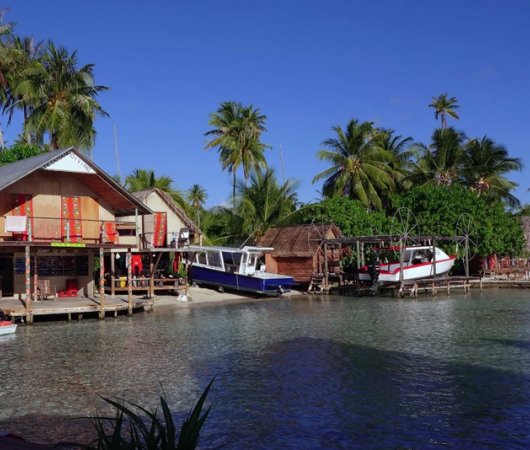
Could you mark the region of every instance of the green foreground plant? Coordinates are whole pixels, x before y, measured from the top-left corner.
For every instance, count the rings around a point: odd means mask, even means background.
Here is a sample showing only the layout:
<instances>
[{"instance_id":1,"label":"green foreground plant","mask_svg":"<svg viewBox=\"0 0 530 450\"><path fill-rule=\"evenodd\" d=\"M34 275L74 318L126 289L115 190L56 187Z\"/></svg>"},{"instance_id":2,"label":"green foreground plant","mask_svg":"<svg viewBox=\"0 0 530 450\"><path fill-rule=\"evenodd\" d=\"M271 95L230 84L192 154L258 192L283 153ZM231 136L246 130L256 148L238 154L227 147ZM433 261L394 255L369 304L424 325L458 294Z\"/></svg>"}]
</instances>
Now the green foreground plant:
<instances>
[{"instance_id":1,"label":"green foreground plant","mask_svg":"<svg viewBox=\"0 0 530 450\"><path fill-rule=\"evenodd\" d=\"M115 408L116 413L115 417L102 417L98 415L90 419L97 432L97 438L89 445L84 448L88 450L119 450L123 449L132 450L190 450L195 449L198 443L202 427L210 411L211 407L202 412L206 398L214 380L212 379L181 426L179 435L177 436L175 423L167 402L164 397L160 395L160 405L162 412L162 416L159 415L158 408L150 411L134 403L121 399L114 400L106 397L100 397L106 402Z\"/></svg>"}]
</instances>

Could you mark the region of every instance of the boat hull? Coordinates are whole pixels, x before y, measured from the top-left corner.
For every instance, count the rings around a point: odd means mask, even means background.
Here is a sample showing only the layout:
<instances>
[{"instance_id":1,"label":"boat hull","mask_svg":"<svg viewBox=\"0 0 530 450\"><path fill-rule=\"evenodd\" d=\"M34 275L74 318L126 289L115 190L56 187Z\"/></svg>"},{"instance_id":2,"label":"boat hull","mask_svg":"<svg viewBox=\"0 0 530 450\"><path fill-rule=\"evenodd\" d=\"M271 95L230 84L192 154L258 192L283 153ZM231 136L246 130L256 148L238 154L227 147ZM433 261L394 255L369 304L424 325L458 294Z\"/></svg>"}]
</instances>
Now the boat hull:
<instances>
[{"instance_id":1,"label":"boat hull","mask_svg":"<svg viewBox=\"0 0 530 450\"><path fill-rule=\"evenodd\" d=\"M17 324L14 324L10 322L8 322L5 324L0 323L0 335L5 335L15 333L17 326Z\"/></svg>"},{"instance_id":2,"label":"boat hull","mask_svg":"<svg viewBox=\"0 0 530 450\"><path fill-rule=\"evenodd\" d=\"M243 275L236 273L229 273L222 271L199 266L192 265L191 270L192 282L200 284L231 289L238 291L249 292L267 295L279 295L284 292L288 292L294 282L293 278L288 276L272 274L265 272L257 272L253 275Z\"/></svg>"},{"instance_id":3,"label":"boat hull","mask_svg":"<svg viewBox=\"0 0 530 450\"><path fill-rule=\"evenodd\" d=\"M414 280L445 275L449 272L455 263L456 257L454 256L450 256L445 259L437 261L435 265L431 262L410 265L403 267L403 281ZM399 263L394 263L392 264L382 264L380 270L378 280L379 283L387 284L401 282L401 277ZM359 272L359 279L362 281L371 281L371 275L367 272ZM434 266L436 266L436 271L434 270Z\"/></svg>"}]
</instances>

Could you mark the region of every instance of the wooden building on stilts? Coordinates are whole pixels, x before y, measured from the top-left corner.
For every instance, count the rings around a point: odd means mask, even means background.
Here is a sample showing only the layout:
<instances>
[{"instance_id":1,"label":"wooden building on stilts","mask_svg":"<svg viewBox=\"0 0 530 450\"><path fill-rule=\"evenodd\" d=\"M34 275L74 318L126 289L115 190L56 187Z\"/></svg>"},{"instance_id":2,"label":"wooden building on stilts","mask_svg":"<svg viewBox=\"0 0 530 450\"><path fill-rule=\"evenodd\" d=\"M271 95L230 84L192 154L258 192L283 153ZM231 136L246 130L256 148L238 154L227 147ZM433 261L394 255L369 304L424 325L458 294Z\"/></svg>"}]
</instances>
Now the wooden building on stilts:
<instances>
[{"instance_id":1,"label":"wooden building on stilts","mask_svg":"<svg viewBox=\"0 0 530 450\"><path fill-rule=\"evenodd\" d=\"M140 217L153 213L148 207L128 192L81 152L72 147L49 152L0 167L0 266L1 292L0 309L13 316L23 316L29 324L37 314L81 314L85 312L96 312L101 319L110 311L126 310L130 314L136 306L146 307L146 302L133 302L131 273L127 278L128 294L126 299L112 300L105 295L104 283L108 269L105 265L106 256L119 249L130 261L132 245L121 243L117 225L120 218L126 216ZM57 300L44 307L44 299Z\"/></svg>"}]
</instances>

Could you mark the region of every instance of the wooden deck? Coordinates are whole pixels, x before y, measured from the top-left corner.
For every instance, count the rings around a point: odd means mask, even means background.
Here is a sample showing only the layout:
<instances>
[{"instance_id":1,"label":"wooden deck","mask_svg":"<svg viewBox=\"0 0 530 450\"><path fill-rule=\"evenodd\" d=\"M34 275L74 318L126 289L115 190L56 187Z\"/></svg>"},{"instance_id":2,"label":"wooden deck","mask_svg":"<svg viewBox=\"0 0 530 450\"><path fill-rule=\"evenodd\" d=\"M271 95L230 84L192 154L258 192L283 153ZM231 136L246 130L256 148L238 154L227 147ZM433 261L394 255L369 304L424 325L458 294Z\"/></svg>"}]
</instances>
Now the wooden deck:
<instances>
[{"instance_id":1,"label":"wooden deck","mask_svg":"<svg viewBox=\"0 0 530 450\"><path fill-rule=\"evenodd\" d=\"M61 298L31 302L31 309L29 313L26 309L26 301L13 297L0 299L0 307L4 312L17 320L19 318L23 320L27 323L32 323L34 318L38 316L42 317L47 316L59 318L64 315L67 320L76 319L81 319L84 315L88 315L102 319L106 316L110 315L116 317L120 312L131 313L137 311L152 310L155 301L151 298L144 298L132 297L131 309L126 296L121 296L115 297L105 296L104 302L102 307L100 297L77 297Z\"/></svg>"}]
</instances>

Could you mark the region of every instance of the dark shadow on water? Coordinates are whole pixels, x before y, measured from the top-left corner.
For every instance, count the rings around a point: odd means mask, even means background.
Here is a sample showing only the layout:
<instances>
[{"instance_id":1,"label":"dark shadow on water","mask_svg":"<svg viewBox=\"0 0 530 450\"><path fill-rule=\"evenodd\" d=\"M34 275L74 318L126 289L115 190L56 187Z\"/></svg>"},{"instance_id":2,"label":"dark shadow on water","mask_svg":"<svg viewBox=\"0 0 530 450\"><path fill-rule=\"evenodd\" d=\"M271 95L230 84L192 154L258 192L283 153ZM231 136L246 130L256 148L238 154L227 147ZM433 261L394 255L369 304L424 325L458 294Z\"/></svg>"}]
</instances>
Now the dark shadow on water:
<instances>
[{"instance_id":1,"label":"dark shadow on water","mask_svg":"<svg viewBox=\"0 0 530 450\"><path fill-rule=\"evenodd\" d=\"M530 341L517 340L505 339L497 339L485 338L481 338L481 340L501 345L515 347L527 350L530 350Z\"/></svg>"},{"instance_id":2,"label":"dark shadow on water","mask_svg":"<svg viewBox=\"0 0 530 450\"><path fill-rule=\"evenodd\" d=\"M527 448L530 444L530 378L512 372L470 365L453 363L404 352L389 351L313 338L298 338L263 349L258 354L234 353L220 360L202 361L200 369L201 374L220 372L211 395L213 406L202 441L205 448L249 449L395 448Z\"/></svg>"}]
</instances>

